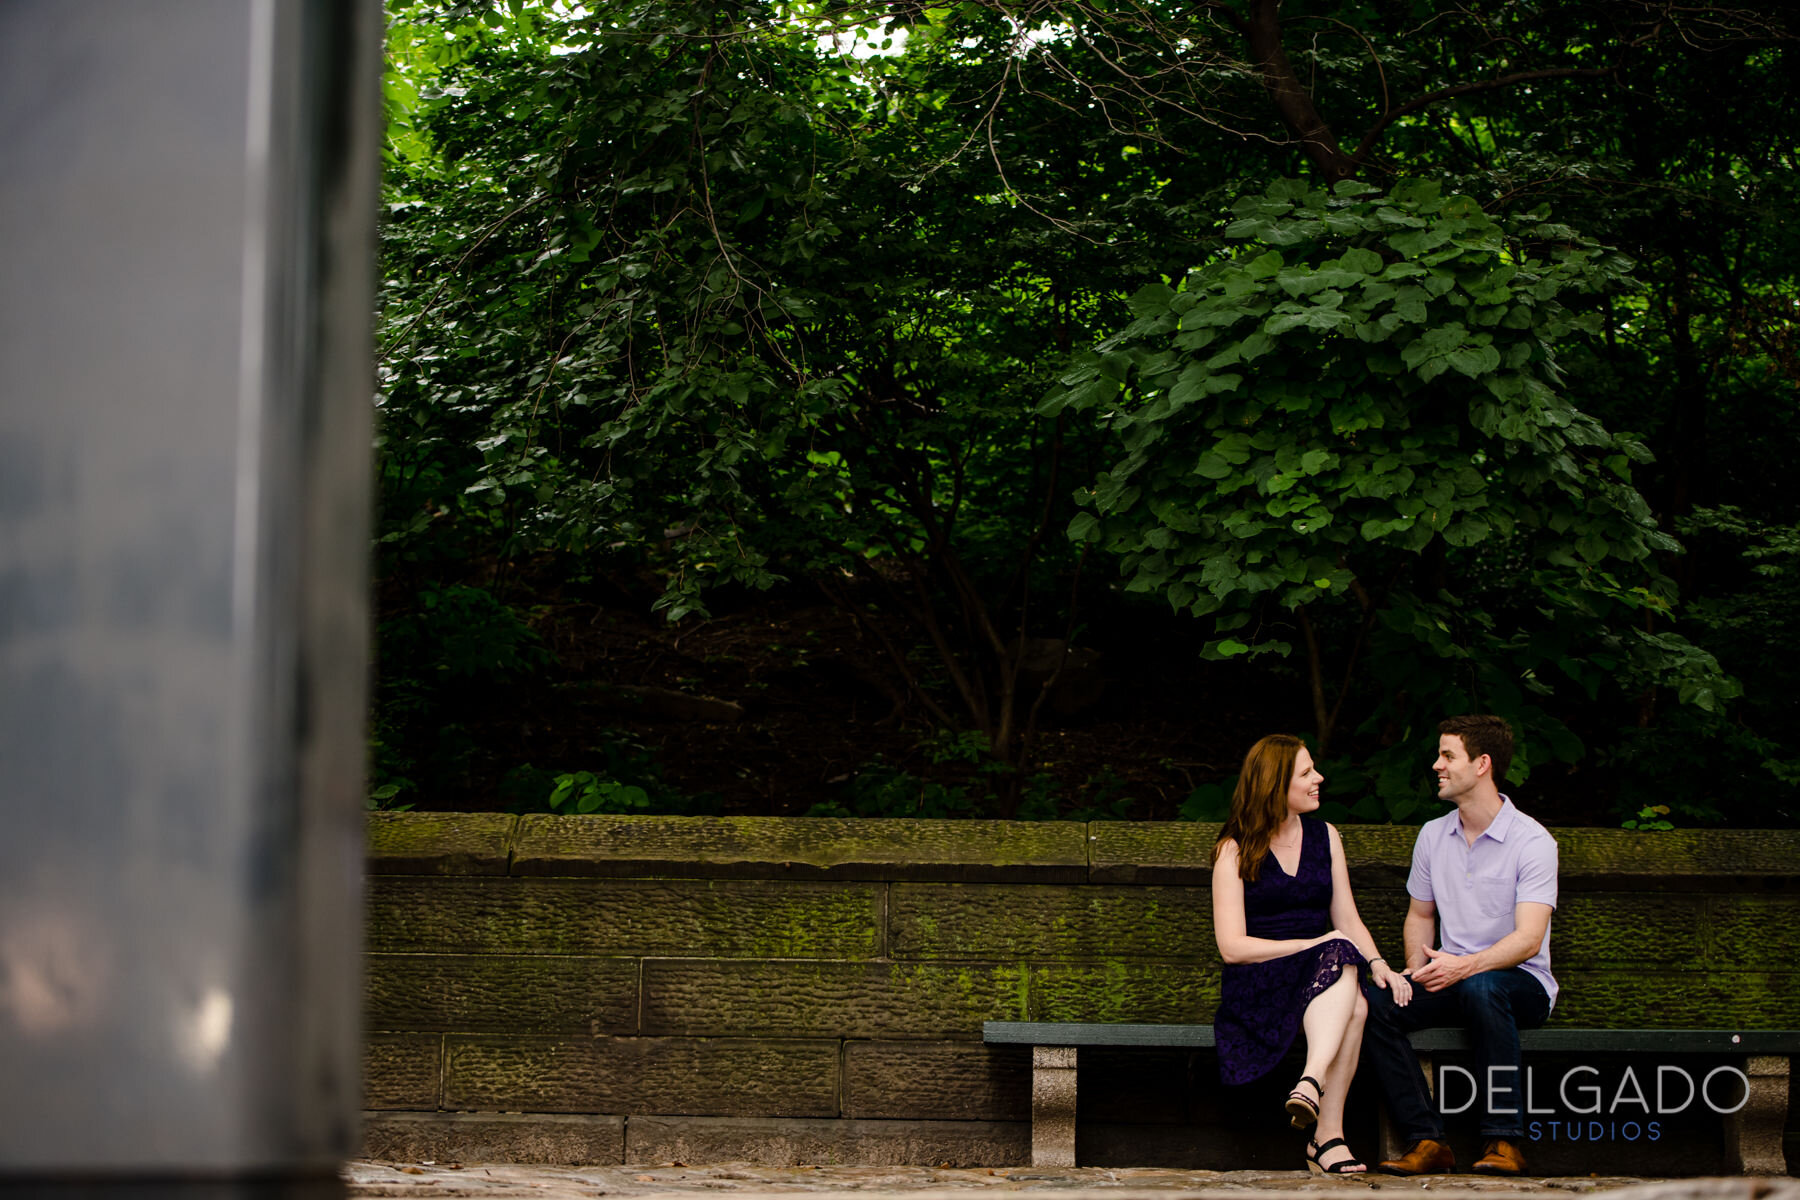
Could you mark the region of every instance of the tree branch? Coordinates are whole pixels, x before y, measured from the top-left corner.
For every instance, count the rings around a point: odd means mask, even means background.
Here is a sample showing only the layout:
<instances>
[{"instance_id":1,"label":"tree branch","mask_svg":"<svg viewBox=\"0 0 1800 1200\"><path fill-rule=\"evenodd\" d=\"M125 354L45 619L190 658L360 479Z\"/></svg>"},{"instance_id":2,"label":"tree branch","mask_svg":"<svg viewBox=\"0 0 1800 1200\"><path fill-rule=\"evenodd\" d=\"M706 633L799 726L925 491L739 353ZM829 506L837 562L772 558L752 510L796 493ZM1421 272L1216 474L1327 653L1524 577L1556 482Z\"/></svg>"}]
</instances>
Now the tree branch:
<instances>
[{"instance_id":1,"label":"tree branch","mask_svg":"<svg viewBox=\"0 0 1800 1200\"><path fill-rule=\"evenodd\" d=\"M382 348L377 356L377 365L384 365L435 305L440 296L469 260L491 237L522 212L547 198L548 194L540 192L515 207L487 227L444 276L428 300L388 346Z\"/></svg>"},{"instance_id":2,"label":"tree branch","mask_svg":"<svg viewBox=\"0 0 1800 1200\"><path fill-rule=\"evenodd\" d=\"M917 698L943 727L953 727L956 723L949 715L926 691L911 669L903 653L880 626L858 609L854 603L820 578L816 581L820 590L841 611L848 615L857 627L870 633L895 665L911 694Z\"/></svg>"},{"instance_id":3,"label":"tree branch","mask_svg":"<svg viewBox=\"0 0 1800 1200\"><path fill-rule=\"evenodd\" d=\"M1059 681L1069 656L1069 649L1076 631L1080 581L1082 573L1093 543L1085 543L1075 566L1070 590L1069 616L1063 639L1064 650L1055 669L1042 685L1029 711L1027 721L1020 737L1016 756L1018 770L1022 773L1028 763L1032 744L1035 738L1040 711L1051 692Z\"/></svg>"},{"instance_id":4,"label":"tree branch","mask_svg":"<svg viewBox=\"0 0 1800 1200\"><path fill-rule=\"evenodd\" d=\"M1516 73L1488 80L1450 86L1418 97L1386 112L1365 134L1362 140L1347 159L1352 165L1359 164L1387 127L1400 118L1436 103L1456 96L1500 89L1533 80L1559 78L1594 78L1612 74L1617 68L1616 64L1597 68L1550 68Z\"/></svg>"}]
</instances>

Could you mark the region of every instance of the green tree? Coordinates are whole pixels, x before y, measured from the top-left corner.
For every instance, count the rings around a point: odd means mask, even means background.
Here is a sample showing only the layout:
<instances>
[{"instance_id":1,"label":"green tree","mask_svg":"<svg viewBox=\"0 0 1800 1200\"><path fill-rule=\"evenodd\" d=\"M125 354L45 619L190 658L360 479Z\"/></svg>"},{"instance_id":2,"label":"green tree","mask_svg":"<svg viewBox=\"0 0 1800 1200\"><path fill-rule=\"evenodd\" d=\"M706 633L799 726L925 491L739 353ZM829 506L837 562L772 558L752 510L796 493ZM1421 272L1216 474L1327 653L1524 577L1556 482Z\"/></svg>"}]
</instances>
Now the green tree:
<instances>
[{"instance_id":1,"label":"green tree","mask_svg":"<svg viewBox=\"0 0 1800 1200\"><path fill-rule=\"evenodd\" d=\"M517 600L512 571L534 557L570 578L631 564L656 574L670 619L704 612L710 593L804 580L863 621L900 714L977 730L1019 794L1041 692L1020 670L1028 638L1070 639L1078 597L1105 579L1062 537L1077 484L1105 511L1160 470L1153 444L1218 440L1227 474L1159 483L1214 529L1263 485L1229 482L1265 459L1331 522L1221 551L1240 573L1203 620L1248 621L1220 631L1213 652L1256 661L1276 688L1287 642L1322 740L1360 761L1411 736L1425 707L1480 706L1518 712L1536 736L1521 765L1577 756L1582 741L1675 726L1723 746L1722 625L1678 624L1679 603L1742 576L1693 568L1652 525L1634 483L1666 518L1699 504L1736 503L1782 527L1800 516L1771 506L1787 431L1739 449L1791 392L1792 277L1782 213L1793 168L1778 115L1793 92L1785 11L1771 4L1673 9L1625 0L1562 6L1296 3L804 8L642 0L572 9L419 0L392 4L388 210L384 249L382 609L402 629L446 583ZM1070 356L1139 318L1119 348L1150 355L1157 298L1195 304L1229 276L1242 304L1296 305L1249 371L1209 370L1206 395L1150 420L1091 401L1031 411L1060 376L1090 386ZM1284 243L1272 277L1229 263L1228 204L1245 195L1236 241L1294 233L1306 196L1258 196L1264 179L1306 170L1320 180L1433 178L1481 207L1404 211L1423 226L1331 228ZM1355 496L1329 403L1273 395L1263 384L1304 361L1423 441L1369 461L1383 488L1412 471L1415 487ZM1126 551L1127 579L1195 608L1164 548L1077 524ZM1481 288L1505 268L1532 278L1528 329L1479 324ZM1426 275L1289 292L1281 281L1336 272L1355 249ZM1542 201L1587 238L1628 249L1644 290L1621 286L1619 261L1525 213ZM1479 406L1568 416L1567 426L1471 427ZM1182 375L1250 342L1246 324L1200 354L1165 339ZM1247 450L1201 414L1265 405ZM1336 322L1364 302L1398 322L1375 342ZM1648 99L1662 92L1767 114L1747 123ZM1708 554L1735 562L1733 538L1704 523L1690 527ZM1458 223L1441 246L1397 248L1386 240ZM1440 526L1399 510L1417 500L1456 515ZM1373 200L1348 194L1317 203L1365 217ZM1540 495L1521 473L1568 462ZM1297 556L1315 576L1262 580ZM1497 380L1517 378L1522 395L1481 400ZM1574 315L1599 333L1566 336Z\"/></svg>"},{"instance_id":2,"label":"green tree","mask_svg":"<svg viewBox=\"0 0 1800 1200\"><path fill-rule=\"evenodd\" d=\"M1099 410L1126 453L1097 483L1070 534L1118 553L1130 586L1215 623L1217 657L1303 651L1320 756L1330 753L1359 661L1373 661L1381 699L1363 713L1415 723L1419 700L1434 712L1458 693L1526 720L1538 744L1573 752L1567 728L1534 703L1561 676L1590 691L1641 675L1678 680L1686 699L1712 709L1732 690L1711 659L1676 637L1642 632L1640 613L1666 610L1673 596L1654 554L1675 549L1630 483L1631 463L1648 459L1638 442L1609 433L1561 392L1556 347L1582 322L1558 297L1621 285L1622 263L1541 218L1498 224L1466 197L1443 197L1434 184L1404 185L1388 193L1346 180L1330 192L1287 181L1240 202L1228 234L1254 247L1190 275L1180 290L1152 285L1133 298L1140 319L1065 378L1043 408Z\"/></svg>"},{"instance_id":3,"label":"green tree","mask_svg":"<svg viewBox=\"0 0 1800 1200\"><path fill-rule=\"evenodd\" d=\"M1031 411L1069 352L1127 314L1122 297L1141 278L1181 268L1217 238L1220 181L1159 197L1171 174L1194 181L1198 170L1154 141L1120 141L1100 114L1071 125L1080 90L1039 69L986 154L971 151L966 105L1020 73L1000 21L979 13L965 25L915 28L905 55L855 58L821 45L820 25L777 9L637 3L561 18L410 7L393 93L408 110L394 145L386 234L384 528L389 580L434 576L450 559L492 567L538 552L646 563L667 582L658 606L673 620L706 610L708 590L805 579L865 624L899 709L980 732L1005 772L1001 809L1017 805L1045 686L1023 682L1026 652L1048 638L1068 644L1080 553L1060 538L1071 480L1093 468L1102 434Z\"/></svg>"}]
</instances>

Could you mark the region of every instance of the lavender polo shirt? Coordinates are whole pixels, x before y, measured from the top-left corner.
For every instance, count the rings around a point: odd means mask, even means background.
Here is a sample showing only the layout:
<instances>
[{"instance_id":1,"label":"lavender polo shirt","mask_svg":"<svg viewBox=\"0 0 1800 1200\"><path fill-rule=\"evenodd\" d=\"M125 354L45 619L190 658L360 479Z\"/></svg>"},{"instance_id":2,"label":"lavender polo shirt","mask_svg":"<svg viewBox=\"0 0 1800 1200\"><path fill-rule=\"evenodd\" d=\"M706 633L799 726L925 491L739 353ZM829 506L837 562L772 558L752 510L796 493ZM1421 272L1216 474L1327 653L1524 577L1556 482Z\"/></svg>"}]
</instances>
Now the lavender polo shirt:
<instances>
[{"instance_id":1,"label":"lavender polo shirt","mask_svg":"<svg viewBox=\"0 0 1800 1200\"><path fill-rule=\"evenodd\" d=\"M1519 811L1504 795L1501 811L1471 846L1465 838L1458 808L1425 824L1417 837L1407 888L1411 898L1436 904L1441 950L1461 956L1487 949L1515 929L1514 907L1521 901L1557 905L1558 844L1541 823ZM1550 970L1550 938L1548 928L1538 952L1520 965L1542 984L1553 1006L1559 990Z\"/></svg>"}]
</instances>

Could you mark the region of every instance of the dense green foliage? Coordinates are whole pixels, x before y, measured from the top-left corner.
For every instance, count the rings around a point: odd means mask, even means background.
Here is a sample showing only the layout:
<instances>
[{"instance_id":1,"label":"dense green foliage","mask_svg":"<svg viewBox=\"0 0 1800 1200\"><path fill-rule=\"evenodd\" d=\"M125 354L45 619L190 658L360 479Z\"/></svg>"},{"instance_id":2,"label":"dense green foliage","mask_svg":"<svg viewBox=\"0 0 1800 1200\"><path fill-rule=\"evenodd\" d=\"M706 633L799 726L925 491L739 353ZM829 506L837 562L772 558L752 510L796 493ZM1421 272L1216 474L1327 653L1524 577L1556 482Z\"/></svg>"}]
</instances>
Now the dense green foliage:
<instances>
[{"instance_id":1,"label":"dense green foliage","mask_svg":"<svg viewBox=\"0 0 1800 1200\"><path fill-rule=\"evenodd\" d=\"M1070 533L1120 553L1130 589L1158 594L1217 628L1209 655L1288 654L1302 640L1313 697L1317 745L1328 754L1348 685L1329 696L1325 677L1348 677L1365 650L1384 692L1372 716L1408 718L1396 697L1428 695L1434 708L1495 707L1520 720L1527 740L1512 777L1523 782L1535 755L1578 758L1579 742L1537 702L1563 677L1588 692L1670 683L1685 702L1712 713L1737 689L1710 657L1679 637L1646 633L1635 615L1668 612L1675 596L1655 557L1677 549L1631 484L1631 466L1651 457L1639 442L1611 434L1562 395L1555 348L1594 315L1575 316L1558 299L1566 289L1595 293L1622 286L1621 263L1534 212L1503 227L1465 197L1444 198L1435 184L1404 184L1388 192L1346 181L1328 193L1287 181L1239 202L1226 236L1267 245L1196 271L1179 291L1153 284L1133 298L1140 319L1067 376L1045 409L1102 409L1126 456L1101 477ZM1378 792L1397 816L1416 764L1404 746ZM1326 663L1331 644L1348 645L1345 664Z\"/></svg>"},{"instance_id":2,"label":"dense green foliage","mask_svg":"<svg viewBox=\"0 0 1800 1200\"><path fill-rule=\"evenodd\" d=\"M391 800L451 773L463 705L541 672L550 655L523 620L545 582L653 577L669 621L700 620L718 596L802 584L850 616L877 647L891 714L979 752L976 774L954 787L875 764L845 790L842 811L1054 814L1038 743L1043 705L1100 594L1122 584L1206 624L1209 656L1254 659L1267 689L1290 689L1334 769L1366 776L1358 816L1407 819L1420 813L1418 742L1444 710L1489 709L1517 718L1528 738L1514 775L1603 764L1620 817L1665 798L1681 820L1790 821L1800 724L1789 701L1787 595L1800 516L1777 490L1792 432L1794 262L1782 220L1795 166L1779 121L1708 120L1686 108L1779 112L1797 89L1781 9L1697 10L1686 26L1637 4L1473 7L1437 20L1430 5L1075 6L1053 19L991 2L870 12L661 0L565 8L392 0L380 405L383 410L378 782ZM651 793L590 763L561 763L539 805L639 808Z\"/></svg>"}]
</instances>

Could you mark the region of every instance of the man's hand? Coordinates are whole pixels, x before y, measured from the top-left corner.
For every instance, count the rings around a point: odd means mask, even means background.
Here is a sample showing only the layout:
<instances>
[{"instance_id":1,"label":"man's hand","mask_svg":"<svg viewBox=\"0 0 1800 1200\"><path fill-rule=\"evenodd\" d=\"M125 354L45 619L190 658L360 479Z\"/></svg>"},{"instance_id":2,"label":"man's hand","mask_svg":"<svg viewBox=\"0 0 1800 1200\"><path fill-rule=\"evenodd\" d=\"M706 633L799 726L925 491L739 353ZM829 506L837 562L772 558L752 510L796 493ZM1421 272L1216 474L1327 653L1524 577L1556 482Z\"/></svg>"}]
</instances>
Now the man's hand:
<instances>
[{"instance_id":1,"label":"man's hand","mask_svg":"<svg viewBox=\"0 0 1800 1200\"><path fill-rule=\"evenodd\" d=\"M1429 992L1436 992L1479 972L1473 956L1455 955L1430 947L1424 947L1427 963L1411 972L1412 980Z\"/></svg>"}]
</instances>

